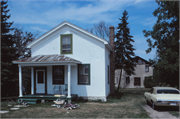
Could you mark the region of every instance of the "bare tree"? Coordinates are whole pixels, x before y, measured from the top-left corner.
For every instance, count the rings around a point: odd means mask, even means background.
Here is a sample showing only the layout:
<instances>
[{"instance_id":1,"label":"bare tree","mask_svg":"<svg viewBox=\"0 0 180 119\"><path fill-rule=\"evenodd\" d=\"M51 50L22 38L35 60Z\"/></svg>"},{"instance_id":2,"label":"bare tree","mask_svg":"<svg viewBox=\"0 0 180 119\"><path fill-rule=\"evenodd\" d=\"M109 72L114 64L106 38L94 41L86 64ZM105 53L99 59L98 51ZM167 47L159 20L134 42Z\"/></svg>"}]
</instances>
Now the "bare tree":
<instances>
[{"instance_id":1,"label":"bare tree","mask_svg":"<svg viewBox=\"0 0 180 119\"><path fill-rule=\"evenodd\" d=\"M86 28L86 30L92 33L93 33L93 28L88 29L90 28Z\"/></svg>"},{"instance_id":2,"label":"bare tree","mask_svg":"<svg viewBox=\"0 0 180 119\"><path fill-rule=\"evenodd\" d=\"M102 38L107 40L108 42L109 40L109 26L111 26L103 21L99 21L101 22L94 24L94 27L89 29L87 28L86 30Z\"/></svg>"},{"instance_id":3,"label":"bare tree","mask_svg":"<svg viewBox=\"0 0 180 119\"><path fill-rule=\"evenodd\" d=\"M94 24L94 33L98 36L104 39L109 40L109 26L111 26L103 21L98 22L100 23Z\"/></svg>"}]
</instances>

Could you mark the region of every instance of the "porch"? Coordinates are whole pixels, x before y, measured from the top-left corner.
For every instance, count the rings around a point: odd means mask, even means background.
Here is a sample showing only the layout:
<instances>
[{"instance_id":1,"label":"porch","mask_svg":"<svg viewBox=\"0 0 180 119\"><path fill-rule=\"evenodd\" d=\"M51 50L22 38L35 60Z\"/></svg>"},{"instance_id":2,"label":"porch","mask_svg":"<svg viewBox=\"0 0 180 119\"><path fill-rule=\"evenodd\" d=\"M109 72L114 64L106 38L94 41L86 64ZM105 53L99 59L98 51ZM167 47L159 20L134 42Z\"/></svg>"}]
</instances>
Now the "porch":
<instances>
[{"instance_id":1,"label":"porch","mask_svg":"<svg viewBox=\"0 0 180 119\"><path fill-rule=\"evenodd\" d=\"M58 98L53 95L58 94L65 94L67 95L61 98L64 98L70 100L72 99L71 89L72 85L71 81L73 81L75 76L71 75L74 71L77 72L77 65L82 63L81 62L71 58L63 56L64 55L37 55L39 56L30 57L26 59L24 59L13 61L14 64L18 64L19 68L19 99L25 99L30 102L34 103L38 100L53 100ZM22 86L22 67L31 67L31 95L23 95ZM60 87L58 90L62 93L57 93L54 91L55 87ZM76 74L78 73L73 73Z\"/></svg>"},{"instance_id":2,"label":"porch","mask_svg":"<svg viewBox=\"0 0 180 119\"><path fill-rule=\"evenodd\" d=\"M53 101L59 98L65 100L73 100L77 99L78 95L76 94L71 94L71 99L66 96L68 95L60 95L46 94L47 95L41 94L43 95L39 94L30 94L28 95L24 95L20 97L19 96L19 100L22 100L28 103L29 104L35 104L42 101L42 100L47 101Z\"/></svg>"}]
</instances>

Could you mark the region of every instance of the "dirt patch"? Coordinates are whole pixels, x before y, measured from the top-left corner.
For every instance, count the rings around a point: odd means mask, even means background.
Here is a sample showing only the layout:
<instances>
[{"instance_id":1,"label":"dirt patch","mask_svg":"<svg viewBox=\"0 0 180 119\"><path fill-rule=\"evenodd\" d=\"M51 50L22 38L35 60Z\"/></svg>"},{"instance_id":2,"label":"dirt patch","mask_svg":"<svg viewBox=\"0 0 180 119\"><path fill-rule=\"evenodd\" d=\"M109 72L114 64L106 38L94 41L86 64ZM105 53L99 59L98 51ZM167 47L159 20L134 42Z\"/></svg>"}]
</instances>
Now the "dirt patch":
<instances>
[{"instance_id":1,"label":"dirt patch","mask_svg":"<svg viewBox=\"0 0 180 119\"><path fill-rule=\"evenodd\" d=\"M147 111L150 117L154 119L161 118L175 119L179 119L178 118L172 115L167 111L161 111L163 112L154 110L148 105L145 105L143 108Z\"/></svg>"}]
</instances>

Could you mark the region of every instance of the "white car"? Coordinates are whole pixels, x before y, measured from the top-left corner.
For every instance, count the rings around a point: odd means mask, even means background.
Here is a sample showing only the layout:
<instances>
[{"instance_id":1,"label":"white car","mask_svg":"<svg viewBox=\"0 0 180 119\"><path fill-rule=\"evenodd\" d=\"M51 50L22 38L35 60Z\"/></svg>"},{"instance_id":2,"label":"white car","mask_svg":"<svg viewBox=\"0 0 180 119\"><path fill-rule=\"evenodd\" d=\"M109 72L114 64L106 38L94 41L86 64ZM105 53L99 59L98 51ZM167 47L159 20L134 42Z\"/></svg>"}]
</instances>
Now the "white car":
<instances>
[{"instance_id":1,"label":"white car","mask_svg":"<svg viewBox=\"0 0 180 119\"><path fill-rule=\"evenodd\" d=\"M152 108L155 110L157 106L179 106L180 104L180 91L178 89L170 87L153 87L149 92L145 92L144 95L146 102L147 104L148 102L152 104Z\"/></svg>"}]
</instances>

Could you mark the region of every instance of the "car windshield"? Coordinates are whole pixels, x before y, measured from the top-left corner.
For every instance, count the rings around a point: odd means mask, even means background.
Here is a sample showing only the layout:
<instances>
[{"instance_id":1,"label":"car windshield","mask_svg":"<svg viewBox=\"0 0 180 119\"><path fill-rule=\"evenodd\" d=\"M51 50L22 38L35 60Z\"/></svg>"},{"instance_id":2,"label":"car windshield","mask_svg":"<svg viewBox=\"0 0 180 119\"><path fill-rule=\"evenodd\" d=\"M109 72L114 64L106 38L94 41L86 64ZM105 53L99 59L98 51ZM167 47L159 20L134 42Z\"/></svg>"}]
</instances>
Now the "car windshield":
<instances>
[{"instance_id":1,"label":"car windshield","mask_svg":"<svg viewBox=\"0 0 180 119\"><path fill-rule=\"evenodd\" d=\"M179 91L175 90L162 89L164 90L160 89L162 90L157 90L157 94L179 94Z\"/></svg>"}]
</instances>

